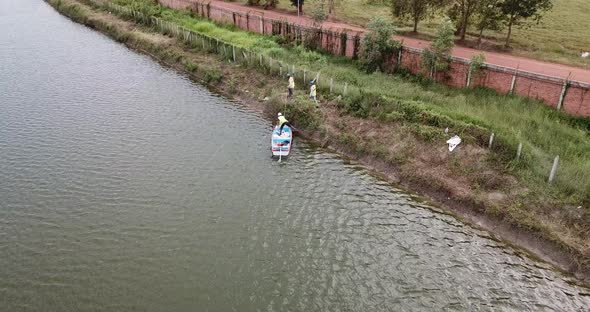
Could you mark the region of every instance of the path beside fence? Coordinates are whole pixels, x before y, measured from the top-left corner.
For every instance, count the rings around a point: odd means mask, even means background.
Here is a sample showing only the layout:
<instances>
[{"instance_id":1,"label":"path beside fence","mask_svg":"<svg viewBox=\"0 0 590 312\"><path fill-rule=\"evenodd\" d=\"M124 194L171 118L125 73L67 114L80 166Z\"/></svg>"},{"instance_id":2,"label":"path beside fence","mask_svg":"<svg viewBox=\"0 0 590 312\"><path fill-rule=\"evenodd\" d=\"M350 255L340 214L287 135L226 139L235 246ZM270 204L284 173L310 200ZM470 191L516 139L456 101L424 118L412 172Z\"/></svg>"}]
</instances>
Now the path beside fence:
<instances>
[{"instance_id":1,"label":"path beside fence","mask_svg":"<svg viewBox=\"0 0 590 312\"><path fill-rule=\"evenodd\" d=\"M460 47L453 49L453 60L450 73L436 77L437 80L448 85L458 87L487 87L499 92L534 98L544 101L547 105L572 115L590 117L590 70L532 60L498 53L486 52L486 65L474 78L469 73L469 58L483 51ZM221 1L191 0L157 0L162 4L175 9L189 9L204 17L221 23L230 24L245 30L262 34L279 35L301 38L303 32L316 31L310 18L259 9ZM355 26L340 23L324 22L321 28L321 45L324 50L336 55L344 55L352 58L357 57L360 50L360 43L365 29ZM406 37L398 37L403 41L404 47L400 54L392 57L392 62L416 74L422 73L420 54L423 48L428 46L430 42Z\"/></svg>"}]
</instances>

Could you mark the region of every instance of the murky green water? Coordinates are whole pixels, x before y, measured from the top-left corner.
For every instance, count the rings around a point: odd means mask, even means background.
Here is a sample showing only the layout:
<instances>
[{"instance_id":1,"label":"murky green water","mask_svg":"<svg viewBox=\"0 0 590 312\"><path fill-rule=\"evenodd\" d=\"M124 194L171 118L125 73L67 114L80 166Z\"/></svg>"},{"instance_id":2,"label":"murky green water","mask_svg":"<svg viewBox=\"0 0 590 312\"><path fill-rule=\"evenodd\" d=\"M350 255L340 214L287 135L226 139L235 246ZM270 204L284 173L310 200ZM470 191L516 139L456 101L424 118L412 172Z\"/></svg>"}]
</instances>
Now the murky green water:
<instances>
[{"instance_id":1,"label":"murky green water","mask_svg":"<svg viewBox=\"0 0 590 312\"><path fill-rule=\"evenodd\" d=\"M589 311L590 290L575 286L546 265L527 259L483 233L420 204L404 193L331 155L296 141L292 157L281 165L268 157L270 122L243 108L91 30L70 22L39 0L3 0L0 9L0 311L423 311L427 310L490 311Z\"/></svg>"}]
</instances>

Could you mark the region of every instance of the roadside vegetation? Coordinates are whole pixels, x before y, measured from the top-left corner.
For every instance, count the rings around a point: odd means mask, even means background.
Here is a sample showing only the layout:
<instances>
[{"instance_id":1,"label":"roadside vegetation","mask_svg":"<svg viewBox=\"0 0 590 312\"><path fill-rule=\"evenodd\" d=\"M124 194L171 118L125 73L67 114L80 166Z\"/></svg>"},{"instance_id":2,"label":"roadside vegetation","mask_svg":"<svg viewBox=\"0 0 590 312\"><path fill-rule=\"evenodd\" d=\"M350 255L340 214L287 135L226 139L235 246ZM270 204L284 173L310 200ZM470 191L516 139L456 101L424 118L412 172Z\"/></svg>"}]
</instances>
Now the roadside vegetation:
<instances>
[{"instance_id":1,"label":"roadside vegetation","mask_svg":"<svg viewBox=\"0 0 590 312\"><path fill-rule=\"evenodd\" d=\"M581 57L581 52L590 52L590 27L587 27L587 22L590 18L590 6L586 0L536 0L531 3L539 5L533 15L530 10L521 9L519 14L505 13L498 9L498 4L509 1L496 0L394 0L334 0L329 19L364 27L374 16L381 16L391 20L398 28L398 34L425 39L432 39L446 14L455 20L455 26L458 30L455 37L460 45L477 48L484 50L505 52L510 54L586 68L590 68L590 57L586 58ZM290 1L283 0L276 3L277 10L297 14ZM303 12L308 15L311 9L322 3L330 3L325 0L306 0ZM407 2L415 2L419 4L412 14L408 9ZM511 33L509 43L510 48L505 48L509 32ZM518 3L530 2L511 0L511 2ZM245 0L237 0L238 3L246 4ZM509 26L512 19L512 27Z\"/></svg>"},{"instance_id":2,"label":"roadside vegetation","mask_svg":"<svg viewBox=\"0 0 590 312\"><path fill-rule=\"evenodd\" d=\"M426 162L424 166L431 166L432 173L447 172L464 177L475 202L485 207L486 212L498 215L515 225L528 229L590 259L590 120L576 119L556 111L535 100L499 94L485 89L454 89L440 85L427 78L413 76L401 70L375 67L382 54L397 47L396 42L384 40L383 27L395 31L385 20L376 19L372 35L374 49L362 52L364 56L359 62L323 54L279 37L263 36L216 24L194 16L190 13L160 7L154 0L112 0L112 2L125 6L256 52L277 61L296 66L297 87L306 89L307 83L301 81L301 68L321 72L319 95L327 106L318 111L300 94L287 109L288 116L299 127L325 135L330 134L337 143L349 147L360 156L367 154L381 159L396 167L415 162L416 158L439 157L445 162L435 164ZM269 94L268 110L284 109L283 91L277 90L285 81L268 84L249 82L246 75L241 82L225 76L221 70L193 60L184 58L180 55L169 56L190 72L201 72L201 77L211 77L209 83L227 82L229 92L238 92L235 84L248 84L260 95ZM446 130L463 138L465 146L478 146L471 154L450 155L445 150ZM330 78L345 83L349 88L346 96L329 96L326 81ZM548 185L547 179L554 155L559 155L561 159L556 181ZM506 194L506 200L488 202L486 195L495 192ZM375 136L362 128L371 125L380 129L382 136ZM448 48L448 40L442 40L439 55L441 61ZM523 152L520 161L514 160L518 143L523 143ZM494 145L491 152L485 150L491 133L495 133ZM339 124L346 120L348 127L335 128L330 122L337 119ZM451 25L441 27L440 34L448 35ZM127 34L120 34L120 41L130 40ZM471 160L458 155L478 157ZM76 0L86 4L94 0ZM440 181L452 179L441 175ZM155 50L164 55L162 47ZM431 187L448 187L443 185L431 185ZM393 145L405 146L396 150ZM395 75L382 73L392 71Z\"/></svg>"}]
</instances>

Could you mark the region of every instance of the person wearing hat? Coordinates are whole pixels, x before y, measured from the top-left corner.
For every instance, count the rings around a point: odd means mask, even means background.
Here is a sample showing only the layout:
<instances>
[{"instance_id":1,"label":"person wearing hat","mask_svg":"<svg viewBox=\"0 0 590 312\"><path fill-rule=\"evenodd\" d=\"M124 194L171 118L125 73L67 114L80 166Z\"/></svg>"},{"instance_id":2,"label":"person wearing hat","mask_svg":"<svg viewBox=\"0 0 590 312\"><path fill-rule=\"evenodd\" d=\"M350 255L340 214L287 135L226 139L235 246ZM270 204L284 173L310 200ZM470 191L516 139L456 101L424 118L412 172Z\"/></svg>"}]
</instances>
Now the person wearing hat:
<instances>
[{"instance_id":1,"label":"person wearing hat","mask_svg":"<svg viewBox=\"0 0 590 312\"><path fill-rule=\"evenodd\" d=\"M279 112L278 115L279 134L279 137L282 133L283 127L286 125L290 127L292 127L291 126L286 118Z\"/></svg>"},{"instance_id":2,"label":"person wearing hat","mask_svg":"<svg viewBox=\"0 0 590 312\"><path fill-rule=\"evenodd\" d=\"M288 72L287 76L288 80L288 98L291 98L293 95L294 90L295 86L294 77L290 74Z\"/></svg>"},{"instance_id":3,"label":"person wearing hat","mask_svg":"<svg viewBox=\"0 0 590 312\"><path fill-rule=\"evenodd\" d=\"M310 93L309 97L315 101L317 107L318 105L318 103L316 95L316 89L315 80L311 80L313 81L310 81Z\"/></svg>"}]
</instances>

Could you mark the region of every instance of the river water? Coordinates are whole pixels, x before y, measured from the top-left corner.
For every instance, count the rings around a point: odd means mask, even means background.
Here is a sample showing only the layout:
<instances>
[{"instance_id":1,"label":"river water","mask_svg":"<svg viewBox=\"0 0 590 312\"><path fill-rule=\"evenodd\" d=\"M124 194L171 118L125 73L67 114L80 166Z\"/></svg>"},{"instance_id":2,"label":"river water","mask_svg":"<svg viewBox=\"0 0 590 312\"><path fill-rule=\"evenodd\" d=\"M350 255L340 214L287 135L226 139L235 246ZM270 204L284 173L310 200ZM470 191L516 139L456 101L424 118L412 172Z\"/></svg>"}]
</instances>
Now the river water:
<instances>
[{"instance_id":1,"label":"river water","mask_svg":"<svg viewBox=\"0 0 590 312\"><path fill-rule=\"evenodd\" d=\"M590 293L547 265L530 259L488 235L434 209L336 156L297 141L291 159L280 164L269 157L270 122L250 110L217 95L96 32L69 21L40 0L2 0L0 10L0 311L413 311L436 310L478 311L589 311Z\"/></svg>"}]
</instances>

